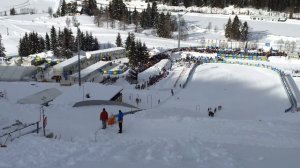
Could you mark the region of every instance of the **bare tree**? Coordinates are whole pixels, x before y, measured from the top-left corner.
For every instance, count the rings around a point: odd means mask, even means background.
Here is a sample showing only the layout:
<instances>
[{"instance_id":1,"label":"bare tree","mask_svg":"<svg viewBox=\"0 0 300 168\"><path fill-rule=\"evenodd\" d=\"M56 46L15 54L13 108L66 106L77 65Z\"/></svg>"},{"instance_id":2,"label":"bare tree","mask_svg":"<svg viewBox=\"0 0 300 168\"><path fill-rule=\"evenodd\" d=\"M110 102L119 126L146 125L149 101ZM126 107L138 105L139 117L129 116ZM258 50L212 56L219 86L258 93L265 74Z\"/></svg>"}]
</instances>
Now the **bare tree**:
<instances>
[{"instance_id":1,"label":"bare tree","mask_svg":"<svg viewBox=\"0 0 300 168\"><path fill-rule=\"evenodd\" d=\"M285 51L289 52L290 50L290 41L286 40L288 41L285 41Z\"/></svg>"},{"instance_id":2,"label":"bare tree","mask_svg":"<svg viewBox=\"0 0 300 168\"><path fill-rule=\"evenodd\" d=\"M216 24L214 29L215 33L217 33L218 32L218 28Z\"/></svg>"},{"instance_id":3,"label":"bare tree","mask_svg":"<svg viewBox=\"0 0 300 168\"><path fill-rule=\"evenodd\" d=\"M207 27L207 28L209 32L212 28L212 23L210 21Z\"/></svg>"},{"instance_id":4,"label":"bare tree","mask_svg":"<svg viewBox=\"0 0 300 168\"><path fill-rule=\"evenodd\" d=\"M71 21L71 20L68 16L66 19L66 23L67 27L70 27Z\"/></svg>"},{"instance_id":5,"label":"bare tree","mask_svg":"<svg viewBox=\"0 0 300 168\"><path fill-rule=\"evenodd\" d=\"M297 42L293 41L291 43L291 52L294 53L296 47L296 43Z\"/></svg>"},{"instance_id":6,"label":"bare tree","mask_svg":"<svg viewBox=\"0 0 300 168\"><path fill-rule=\"evenodd\" d=\"M78 27L80 24L77 19L76 16L73 16L72 19L72 23L74 27Z\"/></svg>"},{"instance_id":7,"label":"bare tree","mask_svg":"<svg viewBox=\"0 0 300 168\"><path fill-rule=\"evenodd\" d=\"M281 39L277 41L277 43L279 46L279 51L282 51L282 48L284 43L285 42Z\"/></svg>"}]
</instances>

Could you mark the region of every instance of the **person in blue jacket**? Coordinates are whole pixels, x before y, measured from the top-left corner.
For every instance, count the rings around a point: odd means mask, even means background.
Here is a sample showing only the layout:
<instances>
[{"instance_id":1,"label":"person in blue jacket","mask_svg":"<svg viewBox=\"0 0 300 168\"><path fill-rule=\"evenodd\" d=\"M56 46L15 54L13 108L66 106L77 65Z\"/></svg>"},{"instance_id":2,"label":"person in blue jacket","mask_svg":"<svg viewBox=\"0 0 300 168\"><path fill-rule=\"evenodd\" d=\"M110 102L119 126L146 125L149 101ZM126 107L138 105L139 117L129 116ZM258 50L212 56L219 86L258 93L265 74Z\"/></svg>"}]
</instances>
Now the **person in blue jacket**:
<instances>
[{"instance_id":1,"label":"person in blue jacket","mask_svg":"<svg viewBox=\"0 0 300 168\"><path fill-rule=\"evenodd\" d=\"M122 111L120 109L119 111L118 117L119 129L119 133L122 133L122 129L123 117L124 115Z\"/></svg>"}]
</instances>

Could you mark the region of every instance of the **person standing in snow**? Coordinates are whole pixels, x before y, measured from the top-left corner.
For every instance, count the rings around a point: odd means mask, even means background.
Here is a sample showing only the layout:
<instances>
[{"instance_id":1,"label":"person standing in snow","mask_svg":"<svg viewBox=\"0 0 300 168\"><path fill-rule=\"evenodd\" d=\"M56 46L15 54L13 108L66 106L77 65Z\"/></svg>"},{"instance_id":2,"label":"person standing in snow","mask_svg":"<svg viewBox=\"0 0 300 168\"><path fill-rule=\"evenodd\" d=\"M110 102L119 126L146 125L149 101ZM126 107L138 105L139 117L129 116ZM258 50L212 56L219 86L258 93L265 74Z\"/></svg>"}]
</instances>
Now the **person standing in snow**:
<instances>
[{"instance_id":1,"label":"person standing in snow","mask_svg":"<svg viewBox=\"0 0 300 168\"><path fill-rule=\"evenodd\" d=\"M174 92L172 88L171 91L172 97L174 94Z\"/></svg>"},{"instance_id":2,"label":"person standing in snow","mask_svg":"<svg viewBox=\"0 0 300 168\"><path fill-rule=\"evenodd\" d=\"M119 133L122 133L122 129L123 117L124 115L122 111L120 109L119 111L118 117L119 129Z\"/></svg>"},{"instance_id":3,"label":"person standing in snow","mask_svg":"<svg viewBox=\"0 0 300 168\"><path fill-rule=\"evenodd\" d=\"M106 110L105 109L104 107L103 110L100 115L100 119L102 122L102 129L106 129L106 125L108 118L108 114Z\"/></svg>"}]
</instances>

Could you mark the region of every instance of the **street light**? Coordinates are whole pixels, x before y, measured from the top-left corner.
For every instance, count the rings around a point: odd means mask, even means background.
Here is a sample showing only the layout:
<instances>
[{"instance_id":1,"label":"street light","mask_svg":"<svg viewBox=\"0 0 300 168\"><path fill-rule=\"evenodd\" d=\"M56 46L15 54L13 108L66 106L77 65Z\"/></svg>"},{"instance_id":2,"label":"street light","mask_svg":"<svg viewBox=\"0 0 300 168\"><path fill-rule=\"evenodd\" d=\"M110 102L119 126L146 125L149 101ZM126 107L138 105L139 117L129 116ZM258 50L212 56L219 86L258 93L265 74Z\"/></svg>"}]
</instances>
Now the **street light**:
<instances>
[{"instance_id":1,"label":"street light","mask_svg":"<svg viewBox=\"0 0 300 168\"><path fill-rule=\"evenodd\" d=\"M183 14L179 14L178 12L178 52L180 50L180 46L181 34L181 17L187 13L187 11Z\"/></svg>"},{"instance_id":2,"label":"street light","mask_svg":"<svg viewBox=\"0 0 300 168\"><path fill-rule=\"evenodd\" d=\"M79 86L81 86L81 74L80 59L80 39L79 26L77 28L77 34L78 48L78 72Z\"/></svg>"}]
</instances>

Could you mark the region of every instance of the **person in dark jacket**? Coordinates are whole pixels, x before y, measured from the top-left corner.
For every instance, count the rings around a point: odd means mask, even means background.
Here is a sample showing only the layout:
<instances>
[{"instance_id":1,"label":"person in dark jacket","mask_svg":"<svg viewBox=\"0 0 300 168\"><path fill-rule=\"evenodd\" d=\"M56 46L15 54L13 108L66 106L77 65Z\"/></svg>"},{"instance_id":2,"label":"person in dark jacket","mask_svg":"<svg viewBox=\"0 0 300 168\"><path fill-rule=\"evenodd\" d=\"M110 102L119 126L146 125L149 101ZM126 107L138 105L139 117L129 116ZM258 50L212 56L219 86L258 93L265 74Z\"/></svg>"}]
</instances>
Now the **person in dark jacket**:
<instances>
[{"instance_id":1,"label":"person in dark jacket","mask_svg":"<svg viewBox=\"0 0 300 168\"><path fill-rule=\"evenodd\" d=\"M122 133L122 129L123 117L124 115L122 111L120 109L119 111L118 117L119 129L119 133Z\"/></svg>"},{"instance_id":2,"label":"person in dark jacket","mask_svg":"<svg viewBox=\"0 0 300 168\"><path fill-rule=\"evenodd\" d=\"M102 129L106 129L106 125L108 118L108 114L106 110L105 109L104 107L103 110L100 115L100 119L102 122Z\"/></svg>"}]
</instances>

